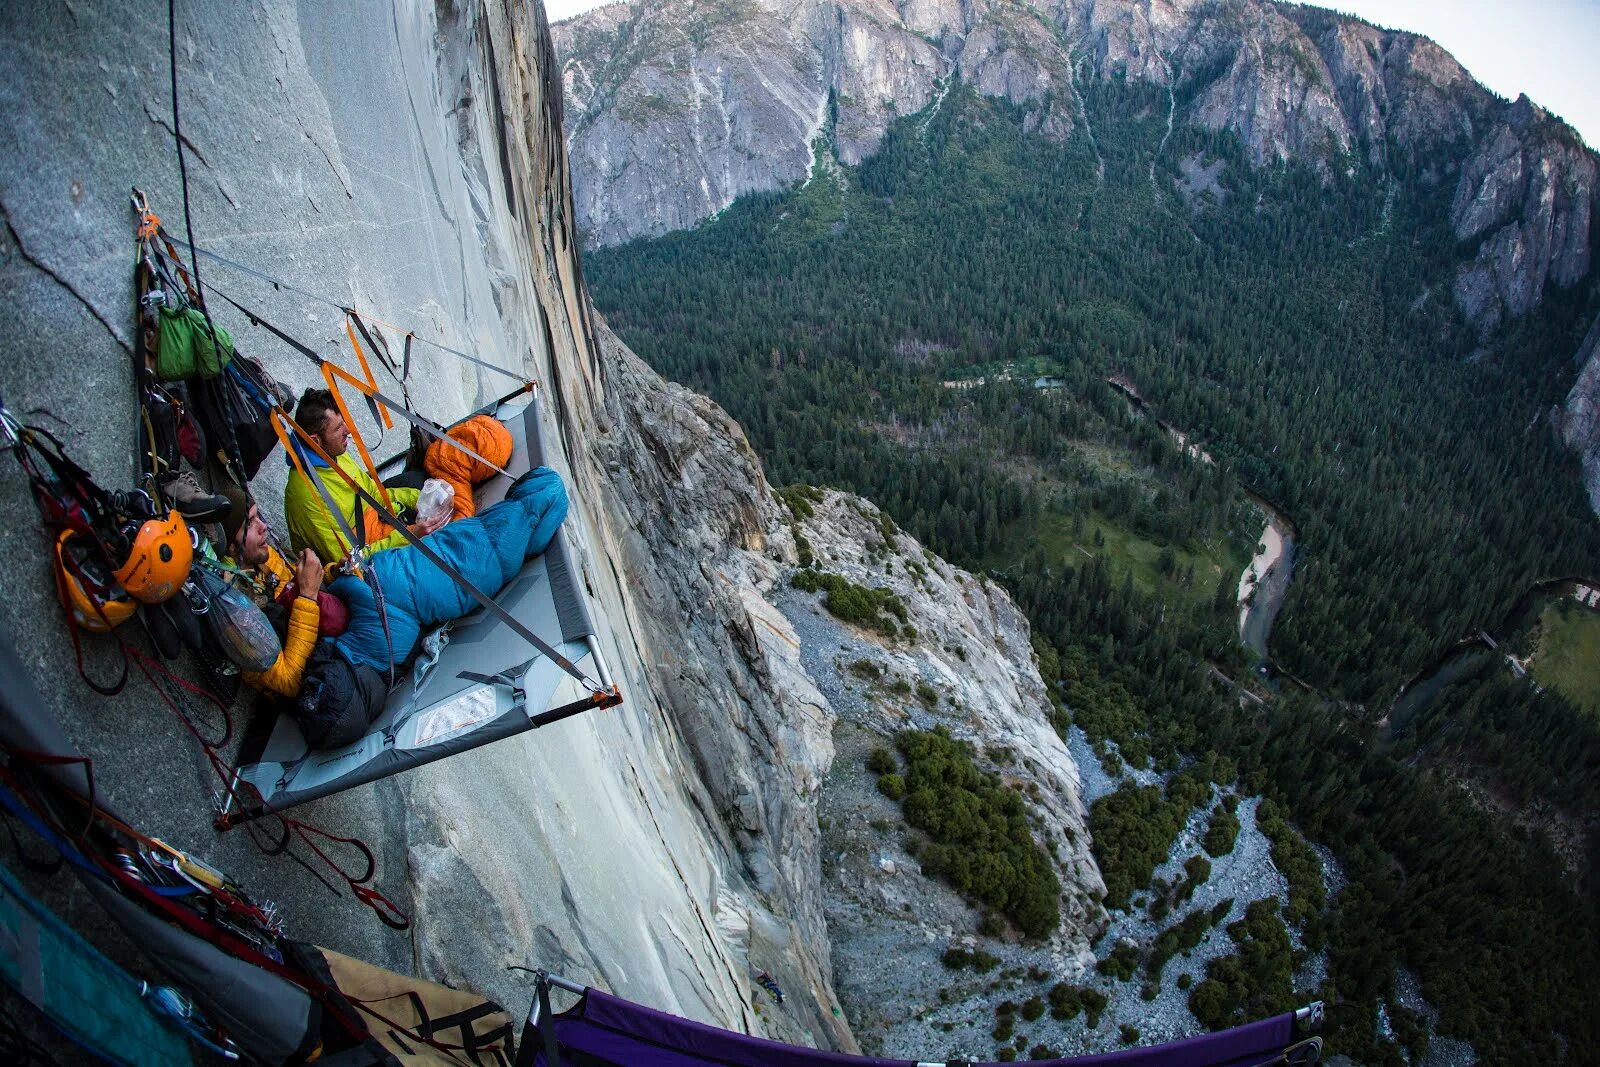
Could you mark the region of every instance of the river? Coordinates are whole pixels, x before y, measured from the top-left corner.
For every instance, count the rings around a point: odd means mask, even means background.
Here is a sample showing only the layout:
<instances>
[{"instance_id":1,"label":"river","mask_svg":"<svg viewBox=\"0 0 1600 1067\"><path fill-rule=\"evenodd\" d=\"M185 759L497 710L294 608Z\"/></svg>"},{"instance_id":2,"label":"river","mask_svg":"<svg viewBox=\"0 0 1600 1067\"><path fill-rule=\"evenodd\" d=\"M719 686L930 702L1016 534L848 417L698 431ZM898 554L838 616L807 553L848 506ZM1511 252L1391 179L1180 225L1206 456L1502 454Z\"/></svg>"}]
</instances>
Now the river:
<instances>
[{"instance_id":1,"label":"river","mask_svg":"<svg viewBox=\"0 0 1600 1067\"><path fill-rule=\"evenodd\" d=\"M1268 660L1268 643L1273 626L1285 599L1291 579L1295 545L1295 526L1288 516L1259 495L1246 491L1248 498L1264 515L1266 522L1250 566L1242 572L1238 592L1240 640L1265 664ZM1130 380L1119 375L1103 379L1127 399L1137 414L1151 419L1171 436L1180 449L1192 458L1207 464L1215 463L1213 457L1184 431L1160 418Z\"/></svg>"},{"instance_id":2,"label":"river","mask_svg":"<svg viewBox=\"0 0 1600 1067\"><path fill-rule=\"evenodd\" d=\"M1293 526L1281 512L1255 494L1247 494L1266 517L1266 524L1250 566L1242 573L1238 591L1240 639L1264 664L1268 659L1268 639L1289 587L1293 564L1295 543Z\"/></svg>"},{"instance_id":3,"label":"river","mask_svg":"<svg viewBox=\"0 0 1600 1067\"><path fill-rule=\"evenodd\" d=\"M1402 688L1383 723L1391 735L1404 731L1418 712L1427 706L1448 685L1471 672L1490 657L1512 658L1500 646L1530 624L1548 600L1566 597L1592 597L1600 582L1592 577L1567 577L1538 582L1531 587L1492 633L1480 630L1468 636L1443 655L1434 665L1420 673Z\"/></svg>"}]
</instances>

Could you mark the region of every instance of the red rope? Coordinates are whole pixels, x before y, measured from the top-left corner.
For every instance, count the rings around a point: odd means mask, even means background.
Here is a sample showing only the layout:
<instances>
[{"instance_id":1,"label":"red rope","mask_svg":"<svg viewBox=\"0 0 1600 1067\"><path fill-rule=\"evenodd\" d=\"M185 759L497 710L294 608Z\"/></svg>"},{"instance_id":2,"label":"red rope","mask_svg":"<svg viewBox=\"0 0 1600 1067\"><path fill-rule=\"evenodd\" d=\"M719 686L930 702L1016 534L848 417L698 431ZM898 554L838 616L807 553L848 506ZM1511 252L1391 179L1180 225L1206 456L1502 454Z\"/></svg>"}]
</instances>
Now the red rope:
<instances>
[{"instance_id":1,"label":"red rope","mask_svg":"<svg viewBox=\"0 0 1600 1067\"><path fill-rule=\"evenodd\" d=\"M381 922L395 930L409 929L410 921L405 912L370 884L376 872L376 861L370 847L359 837L337 835L279 811L268 804L253 784L244 783L242 789L233 784L227 763L217 751L218 745L225 744L232 734L232 720L227 708L216 695L175 675L159 663L123 642L125 653L151 683L170 711L174 713L199 746L221 784L225 795L246 810L254 808L279 820L284 829L281 844L269 849L253 838L269 855L285 851L291 834L346 883L353 896L370 909ZM216 745L208 742L190 719L156 681L152 668L181 685L184 689L210 700L222 711L226 725L225 738ZM365 862L365 869L359 876L353 875L328 855L313 837L354 848Z\"/></svg>"}]
</instances>

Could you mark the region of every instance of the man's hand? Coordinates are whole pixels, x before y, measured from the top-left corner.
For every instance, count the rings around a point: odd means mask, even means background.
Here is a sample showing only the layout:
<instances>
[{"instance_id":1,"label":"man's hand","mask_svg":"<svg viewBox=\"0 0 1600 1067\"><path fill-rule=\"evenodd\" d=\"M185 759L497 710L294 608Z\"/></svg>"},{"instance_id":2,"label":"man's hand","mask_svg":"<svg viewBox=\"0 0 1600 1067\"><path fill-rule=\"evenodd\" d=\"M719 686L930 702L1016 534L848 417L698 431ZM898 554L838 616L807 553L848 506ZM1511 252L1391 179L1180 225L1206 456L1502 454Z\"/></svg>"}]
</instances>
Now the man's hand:
<instances>
[{"instance_id":1,"label":"man's hand","mask_svg":"<svg viewBox=\"0 0 1600 1067\"><path fill-rule=\"evenodd\" d=\"M448 519L448 514L440 514L430 523L426 523L420 520L408 527L416 537L424 537L442 527Z\"/></svg>"},{"instance_id":2,"label":"man's hand","mask_svg":"<svg viewBox=\"0 0 1600 1067\"><path fill-rule=\"evenodd\" d=\"M322 585L324 570L320 560L310 548L303 550L296 573L297 594L314 600Z\"/></svg>"}]
</instances>

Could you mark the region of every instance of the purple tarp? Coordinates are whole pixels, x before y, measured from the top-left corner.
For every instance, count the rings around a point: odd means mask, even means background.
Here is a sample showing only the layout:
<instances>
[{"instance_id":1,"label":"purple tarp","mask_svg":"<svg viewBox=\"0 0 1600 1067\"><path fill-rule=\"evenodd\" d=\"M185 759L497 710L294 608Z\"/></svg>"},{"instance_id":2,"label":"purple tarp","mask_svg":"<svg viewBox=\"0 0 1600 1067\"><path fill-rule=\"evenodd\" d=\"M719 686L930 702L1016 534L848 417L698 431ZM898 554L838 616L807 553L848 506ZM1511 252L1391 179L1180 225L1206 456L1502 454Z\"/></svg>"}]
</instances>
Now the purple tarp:
<instances>
[{"instance_id":1,"label":"purple tarp","mask_svg":"<svg viewBox=\"0 0 1600 1067\"><path fill-rule=\"evenodd\" d=\"M554 1017L557 1040L565 1067L696 1067L711 1064L733 1067L914 1067L918 1061L857 1056L793 1046L712 1027L647 1008L590 988L575 1007ZM1203 1035L1162 1045L1043 1062L1054 1067L1253 1067L1283 1061L1282 1054L1294 1041L1294 1014L1287 1014L1222 1032ZM542 1049L535 1058L535 1064L546 1065Z\"/></svg>"}]
</instances>

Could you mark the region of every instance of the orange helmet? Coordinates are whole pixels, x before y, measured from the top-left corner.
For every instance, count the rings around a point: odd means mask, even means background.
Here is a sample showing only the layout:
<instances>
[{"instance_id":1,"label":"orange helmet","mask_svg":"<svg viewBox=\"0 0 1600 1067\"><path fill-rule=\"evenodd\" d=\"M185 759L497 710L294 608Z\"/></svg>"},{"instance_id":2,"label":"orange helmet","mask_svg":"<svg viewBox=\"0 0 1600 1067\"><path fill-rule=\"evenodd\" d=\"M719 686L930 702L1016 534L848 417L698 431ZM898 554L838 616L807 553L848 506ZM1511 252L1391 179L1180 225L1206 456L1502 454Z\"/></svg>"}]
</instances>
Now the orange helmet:
<instances>
[{"instance_id":1,"label":"orange helmet","mask_svg":"<svg viewBox=\"0 0 1600 1067\"><path fill-rule=\"evenodd\" d=\"M98 633L108 632L134 615L138 605L110 579L86 539L73 544L72 539L81 536L70 530L63 530L55 545L55 576L58 595L64 609L81 630ZM84 578L99 588L92 591L84 585Z\"/></svg>"},{"instance_id":2,"label":"orange helmet","mask_svg":"<svg viewBox=\"0 0 1600 1067\"><path fill-rule=\"evenodd\" d=\"M134 537L127 561L122 567L113 572L113 576L134 599L146 603L160 603L176 595L189 573L193 559L193 546L188 527L177 511L170 511L165 519L150 519L141 525Z\"/></svg>"}]
</instances>

